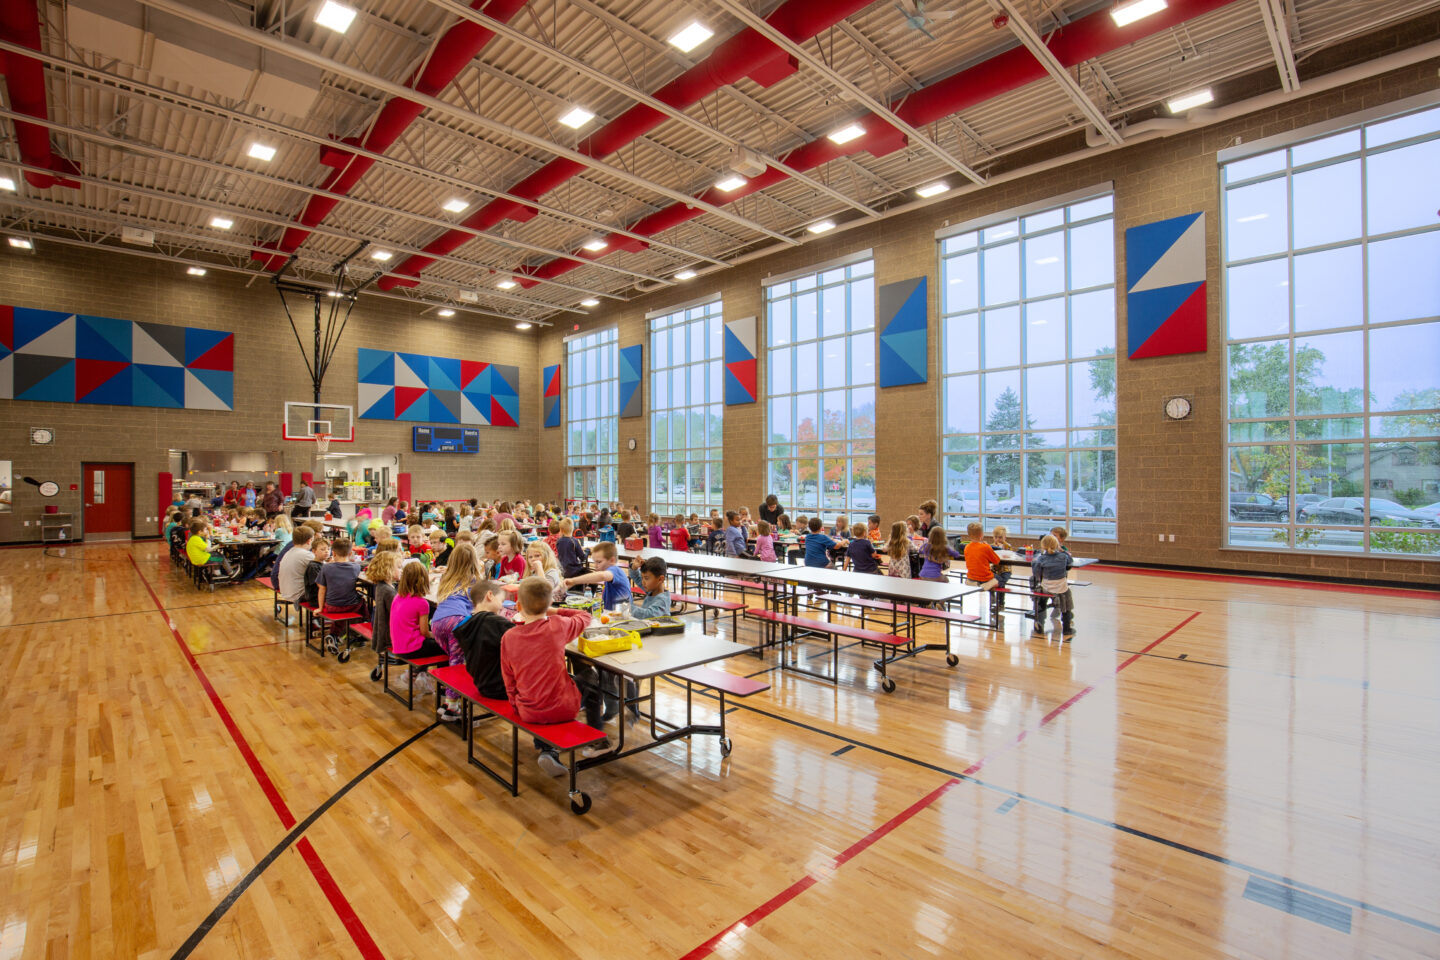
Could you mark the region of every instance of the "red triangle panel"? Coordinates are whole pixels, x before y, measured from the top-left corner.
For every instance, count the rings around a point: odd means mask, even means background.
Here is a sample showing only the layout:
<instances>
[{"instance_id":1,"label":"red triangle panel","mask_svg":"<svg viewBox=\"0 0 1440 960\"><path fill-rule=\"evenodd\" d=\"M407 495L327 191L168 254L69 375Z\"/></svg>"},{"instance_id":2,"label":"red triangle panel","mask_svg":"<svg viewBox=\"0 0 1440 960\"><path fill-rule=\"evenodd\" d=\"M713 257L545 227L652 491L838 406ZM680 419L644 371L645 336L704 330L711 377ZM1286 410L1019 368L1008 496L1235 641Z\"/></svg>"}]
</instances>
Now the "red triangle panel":
<instances>
[{"instance_id":1,"label":"red triangle panel","mask_svg":"<svg viewBox=\"0 0 1440 960\"><path fill-rule=\"evenodd\" d=\"M395 417L399 417L423 395L427 392L426 388L417 387L395 386Z\"/></svg>"},{"instance_id":2,"label":"red triangle panel","mask_svg":"<svg viewBox=\"0 0 1440 960\"><path fill-rule=\"evenodd\" d=\"M490 426L502 426L513 427L518 425L514 419L510 416L496 399L491 397Z\"/></svg>"},{"instance_id":3,"label":"red triangle panel","mask_svg":"<svg viewBox=\"0 0 1440 960\"><path fill-rule=\"evenodd\" d=\"M490 365L486 362L463 360L460 361L461 367L461 381L458 387L462 390L466 389L476 376Z\"/></svg>"},{"instance_id":4,"label":"red triangle panel","mask_svg":"<svg viewBox=\"0 0 1440 960\"><path fill-rule=\"evenodd\" d=\"M131 364L127 361L84 359L77 359L75 370L75 399L83 398L108 381Z\"/></svg>"},{"instance_id":5,"label":"red triangle panel","mask_svg":"<svg viewBox=\"0 0 1440 960\"><path fill-rule=\"evenodd\" d=\"M188 365L189 368L234 372L234 337L232 333L220 341L214 346Z\"/></svg>"},{"instance_id":6,"label":"red triangle panel","mask_svg":"<svg viewBox=\"0 0 1440 960\"><path fill-rule=\"evenodd\" d=\"M1130 358L1156 357L1201 352L1206 352L1206 330L1207 322L1206 299L1206 283L1201 283L1192 293L1156 330Z\"/></svg>"}]
</instances>

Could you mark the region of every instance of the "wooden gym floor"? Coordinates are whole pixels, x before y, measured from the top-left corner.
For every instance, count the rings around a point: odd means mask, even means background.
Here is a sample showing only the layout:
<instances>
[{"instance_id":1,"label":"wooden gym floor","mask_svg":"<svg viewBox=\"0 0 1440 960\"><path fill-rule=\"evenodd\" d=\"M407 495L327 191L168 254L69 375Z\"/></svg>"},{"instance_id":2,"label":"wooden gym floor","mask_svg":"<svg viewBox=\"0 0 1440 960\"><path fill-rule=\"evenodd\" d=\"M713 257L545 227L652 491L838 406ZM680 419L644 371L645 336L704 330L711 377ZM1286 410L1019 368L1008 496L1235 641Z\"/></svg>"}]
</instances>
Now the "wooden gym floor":
<instances>
[{"instance_id":1,"label":"wooden gym floor","mask_svg":"<svg viewBox=\"0 0 1440 960\"><path fill-rule=\"evenodd\" d=\"M1003 636L963 630L953 670L934 652L894 669L899 689L885 696L859 648L844 652L839 687L771 670L773 687L729 715L736 750L724 761L713 737L678 743L586 775L593 811L572 816L562 788L526 762L521 795L512 799L465 761L463 743L420 709L408 713L370 681L368 651L343 666L286 642L258 585L199 593L170 565L160 544L0 550L0 958L857 957L1440 957L1440 594L1092 570L1077 597L1077 640L1032 639L1012 617ZM730 661L734 673L774 667L773 657Z\"/></svg>"}]
</instances>

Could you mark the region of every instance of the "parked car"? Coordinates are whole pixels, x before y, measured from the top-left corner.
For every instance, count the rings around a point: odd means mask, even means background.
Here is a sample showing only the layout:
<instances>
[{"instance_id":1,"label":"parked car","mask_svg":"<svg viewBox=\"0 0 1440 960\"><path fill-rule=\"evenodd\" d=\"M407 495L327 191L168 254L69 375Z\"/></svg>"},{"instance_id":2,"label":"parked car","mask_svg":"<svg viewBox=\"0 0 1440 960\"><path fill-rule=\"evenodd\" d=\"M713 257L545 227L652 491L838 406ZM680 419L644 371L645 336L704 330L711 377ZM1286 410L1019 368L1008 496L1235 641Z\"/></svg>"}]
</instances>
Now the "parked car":
<instances>
[{"instance_id":1,"label":"parked car","mask_svg":"<svg viewBox=\"0 0 1440 960\"><path fill-rule=\"evenodd\" d=\"M993 515L1019 512L1019 500L1015 498L1003 498L987 497L982 509L978 490L967 489L947 495L945 509L947 513L965 516Z\"/></svg>"},{"instance_id":2,"label":"parked car","mask_svg":"<svg viewBox=\"0 0 1440 960\"><path fill-rule=\"evenodd\" d=\"M1440 522L1440 501L1424 506L1412 508L1414 512L1422 514L1428 517L1433 521Z\"/></svg>"},{"instance_id":3,"label":"parked car","mask_svg":"<svg viewBox=\"0 0 1440 960\"><path fill-rule=\"evenodd\" d=\"M1297 516L1308 506L1324 501L1328 497L1316 494L1300 494L1295 497ZM1276 499L1276 504L1288 515L1290 497L1281 497Z\"/></svg>"},{"instance_id":4,"label":"parked car","mask_svg":"<svg viewBox=\"0 0 1440 960\"><path fill-rule=\"evenodd\" d=\"M1299 518L1302 522L1322 524L1357 525L1364 524L1364 510L1365 500L1359 497L1342 497L1328 499L1302 509ZM1432 527L1440 525L1435 518L1420 511L1410 510L1395 502L1372 497L1369 501L1372 524L1386 524L1415 527Z\"/></svg>"},{"instance_id":5,"label":"parked car","mask_svg":"<svg viewBox=\"0 0 1440 960\"><path fill-rule=\"evenodd\" d=\"M1066 516L1066 490L1059 488L1035 488L1027 491L1027 514L1034 516ZM1089 517L1094 515L1094 508L1076 493L1071 498L1070 507L1072 517ZM1020 513L1020 508L1017 503L1010 513Z\"/></svg>"},{"instance_id":6,"label":"parked car","mask_svg":"<svg viewBox=\"0 0 1440 960\"><path fill-rule=\"evenodd\" d=\"M1258 492L1231 491L1229 495L1229 517L1233 520L1273 521L1285 519L1289 516L1286 510L1278 506L1274 498L1266 494Z\"/></svg>"}]
</instances>

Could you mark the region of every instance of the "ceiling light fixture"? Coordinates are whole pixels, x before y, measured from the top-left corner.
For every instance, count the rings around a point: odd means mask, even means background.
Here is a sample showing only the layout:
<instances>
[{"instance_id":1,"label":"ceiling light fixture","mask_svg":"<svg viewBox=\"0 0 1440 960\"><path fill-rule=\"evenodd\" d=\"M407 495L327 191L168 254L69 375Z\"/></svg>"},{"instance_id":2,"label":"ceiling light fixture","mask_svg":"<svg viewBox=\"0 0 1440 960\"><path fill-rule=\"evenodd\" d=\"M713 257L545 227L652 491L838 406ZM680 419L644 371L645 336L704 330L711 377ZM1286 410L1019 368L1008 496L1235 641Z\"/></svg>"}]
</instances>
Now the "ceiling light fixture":
<instances>
[{"instance_id":1,"label":"ceiling light fixture","mask_svg":"<svg viewBox=\"0 0 1440 960\"><path fill-rule=\"evenodd\" d=\"M573 106L570 110L557 119L560 123L573 129L578 129L588 123L594 118L594 114L581 106Z\"/></svg>"},{"instance_id":2,"label":"ceiling light fixture","mask_svg":"<svg viewBox=\"0 0 1440 960\"><path fill-rule=\"evenodd\" d=\"M392 259L393 254L389 251L377 249L370 255L372 259L381 262L387 262Z\"/></svg>"},{"instance_id":3,"label":"ceiling light fixture","mask_svg":"<svg viewBox=\"0 0 1440 960\"><path fill-rule=\"evenodd\" d=\"M458 198L452 198L443 205L443 209L447 212L456 214L464 212L471 205L468 201Z\"/></svg>"},{"instance_id":4,"label":"ceiling light fixture","mask_svg":"<svg viewBox=\"0 0 1440 960\"><path fill-rule=\"evenodd\" d=\"M599 305L599 300L596 298L587 298L579 302L581 307L592 308Z\"/></svg>"},{"instance_id":5,"label":"ceiling light fixture","mask_svg":"<svg viewBox=\"0 0 1440 960\"><path fill-rule=\"evenodd\" d=\"M851 123L828 134L827 138L839 146L863 136L866 131L859 123Z\"/></svg>"},{"instance_id":6,"label":"ceiling light fixture","mask_svg":"<svg viewBox=\"0 0 1440 960\"><path fill-rule=\"evenodd\" d=\"M499 281L496 285L500 290L508 290L513 289L518 286L517 282L512 279L507 278Z\"/></svg>"},{"instance_id":7,"label":"ceiling light fixture","mask_svg":"<svg viewBox=\"0 0 1440 960\"><path fill-rule=\"evenodd\" d=\"M25 250L33 250L33 244L30 239L23 237L17 237L11 236L8 240L9 245L14 248Z\"/></svg>"},{"instance_id":8,"label":"ceiling light fixture","mask_svg":"<svg viewBox=\"0 0 1440 960\"><path fill-rule=\"evenodd\" d=\"M1131 0L1117 4L1109 11L1116 26L1122 27L1159 12L1167 8L1167 0Z\"/></svg>"},{"instance_id":9,"label":"ceiling light fixture","mask_svg":"<svg viewBox=\"0 0 1440 960\"><path fill-rule=\"evenodd\" d=\"M745 177L735 174L731 174L715 183L715 187L720 190L726 192L732 192L746 185L748 181Z\"/></svg>"},{"instance_id":10,"label":"ceiling light fixture","mask_svg":"<svg viewBox=\"0 0 1440 960\"><path fill-rule=\"evenodd\" d=\"M674 274L674 279L681 281L687 281L697 276L696 270L685 268Z\"/></svg>"},{"instance_id":11,"label":"ceiling light fixture","mask_svg":"<svg viewBox=\"0 0 1440 960\"><path fill-rule=\"evenodd\" d=\"M207 271L205 268L191 266L187 268L187 274L196 277L202 277L206 275Z\"/></svg>"},{"instance_id":12,"label":"ceiling light fixture","mask_svg":"<svg viewBox=\"0 0 1440 960\"><path fill-rule=\"evenodd\" d=\"M582 245L584 249L593 252L598 252L604 250L609 245L607 240L600 238L593 238Z\"/></svg>"},{"instance_id":13,"label":"ceiling light fixture","mask_svg":"<svg viewBox=\"0 0 1440 960\"><path fill-rule=\"evenodd\" d=\"M17 189L16 181L11 178L7 177L0 177L0 189L9 192L15 192Z\"/></svg>"},{"instance_id":14,"label":"ceiling light fixture","mask_svg":"<svg viewBox=\"0 0 1440 960\"><path fill-rule=\"evenodd\" d=\"M445 308L438 310L438 316L446 318L455 316L455 310L448 308Z\"/></svg>"},{"instance_id":15,"label":"ceiling light fixture","mask_svg":"<svg viewBox=\"0 0 1440 960\"><path fill-rule=\"evenodd\" d=\"M917 188L915 193L921 198L928 198L936 196L949 191L950 187L947 181L942 180Z\"/></svg>"},{"instance_id":16,"label":"ceiling light fixture","mask_svg":"<svg viewBox=\"0 0 1440 960\"><path fill-rule=\"evenodd\" d=\"M714 33L709 28L697 21L693 21L669 38L668 43L683 52L688 53L712 37Z\"/></svg>"},{"instance_id":17,"label":"ceiling light fixture","mask_svg":"<svg viewBox=\"0 0 1440 960\"><path fill-rule=\"evenodd\" d=\"M516 330L527 330L531 329L533 325L529 322L523 322L523 321L516 324Z\"/></svg>"},{"instance_id":18,"label":"ceiling light fixture","mask_svg":"<svg viewBox=\"0 0 1440 960\"><path fill-rule=\"evenodd\" d=\"M326 295L331 298L340 298L344 296L343 292L338 290L331 289L326 291Z\"/></svg>"},{"instance_id":19,"label":"ceiling light fixture","mask_svg":"<svg viewBox=\"0 0 1440 960\"><path fill-rule=\"evenodd\" d=\"M345 34L357 14L356 9L332 0L326 0L314 17L314 22L341 34Z\"/></svg>"},{"instance_id":20,"label":"ceiling light fixture","mask_svg":"<svg viewBox=\"0 0 1440 960\"><path fill-rule=\"evenodd\" d=\"M1172 114L1181 113L1213 101L1214 97L1212 89L1208 87L1178 96L1167 101L1167 107Z\"/></svg>"},{"instance_id":21,"label":"ceiling light fixture","mask_svg":"<svg viewBox=\"0 0 1440 960\"><path fill-rule=\"evenodd\" d=\"M272 160L276 153L276 148L256 141L250 144L246 154L251 158L264 162L268 162Z\"/></svg>"},{"instance_id":22,"label":"ceiling light fixture","mask_svg":"<svg viewBox=\"0 0 1440 960\"><path fill-rule=\"evenodd\" d=\"M830 220L825 220L809 225L806 229L813 234L821 234L827 232L835 227L835 223Z\"/></svg>"},{"instance_id":23,"label":"ceiling light fixture","mask_svg":"<svg viewBox=\"0 0 1440 960\"><path fill-rule=\"evenodd\" d=\"M228 230L233 227L234 221L229 218L219 216L215 216L210 219L209 225L213 228L224 230Z\"/></svg>"}]
</instances>

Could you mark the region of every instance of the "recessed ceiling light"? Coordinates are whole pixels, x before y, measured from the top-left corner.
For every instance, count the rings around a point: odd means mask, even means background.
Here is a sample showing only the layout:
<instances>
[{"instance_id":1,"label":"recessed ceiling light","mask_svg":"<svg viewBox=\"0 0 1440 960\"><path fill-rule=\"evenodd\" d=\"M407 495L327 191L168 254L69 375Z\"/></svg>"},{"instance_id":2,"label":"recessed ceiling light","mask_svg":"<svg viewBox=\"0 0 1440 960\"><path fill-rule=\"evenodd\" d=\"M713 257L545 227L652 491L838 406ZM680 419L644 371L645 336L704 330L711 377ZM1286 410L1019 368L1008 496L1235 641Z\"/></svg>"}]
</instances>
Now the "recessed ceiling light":
<instances>
[{"instance_id":1,"label":"recessed ceiling light","mask_svg":"<svg viewBox=\"0 0 1440 960\"><path fill-rule=\"evenodd\" d=\"M829 220L824 220L807 227L807 230L813 234L820 234L829 231L835 227L834 221Z\"/></svg>"},{"instance_id":2,"label":"recessed ceiling light","mask_svg":"<svg viewBox=\"0 0 1440 960\"><path fill-rule=\"evenodd\" d=\"M441 317L453 317L455 314L455 310L448 308L439 309L437 314Z\"/></svg>"},{"instance_id":3,"label":"recessed ceiling light","mask_svg":"<svg viewBox=\"0 0 1440 960\"><path fill-rule=\"evenodd\" d=\"M33 250L33 244L28 238L20 237L9 237L8 242L11 247L24 250Z\"/></svg>"},{"instance_id":4,"label":"recessed ceiling light","mask_svg":"<svg viewBox=\"0 0 1440 960\"><path fill-rule=\"evenodd\" d=\"M342 34L346 32L356 16L357 10L334 0L326 0L314 17L314 22Z\"/></svg>"},{"instance_id":5,"label":"recessed ceiling light","mask_svg":"<svg viewBox=\"0 0 1440 960\"><path fill-rule=\"evenodd\" d=\"M516 324L516 330L527 330L532 328L532 324L528 322L520 322Z\"/></svg>"},{"instance_id":6,"label":"recessed ceiling light","mask_svg":"<svg viewBox=\"0 0 1440 960\"><path fill-rule=\"evenodd\" d=\"M206 275L207 271L205 268L191 266L187 268L187 274L191 276L202 277Z\"/></svg>"},{"instance_id":7,"label":"recessed ceiling light","mask_svg":"<svg viewBox=\"0 0 1440 960\"><path fill-rule=\"evenodd\" d=\"M371 253L371 259L382 262L387 262L392 259L393 255L390 251L380 249L377 249Z\"/></svg>"},{"instance_id":8,"label":"recessed ceiling light","mask_svg":"<svg viewBox=\"0 0 1440 960\"><path fill-rule=\"evenodd\" d=\"M18 189L16 183L12 178L6 177L0 177L0 189L9 192L14 192Z\"/></svg>"},{"instance_id":9,"label":"recessed ceiling light","mask_svg":"<svg viewBox=\"0 0 1440 960\"><path fill-rule=\"evenodd\" d=\"M496 283L497 288L504 290L513 289L518 286L516 280L505 278Z\"/></svg>"},{"instance_id":10,"label":"recessed ceiling light","mask_svg":"<svg viewBox=\"0 0 1440 960\"><path fill-rule=\"evenodd\" d=\"M333 298L340 298L344 295L341 291L332 289L326 291L326 296Z\"/></svg>"},{"instance_id":11,"label":"recessed ceiling light","mask_svg":"<svg viewBox=\"0 0 1440 960\"><path fill-rule=\"evenodd\" d=\"M917 188L916 191L917 196L924 198L929 198L946 192L950 189L949 185L946 181L942 180Z\"/></svg>"},{"instance_id":12,"label":"recessed ceiling light","mask_svg":"<svg viewBox=\"0 0 1440 960\"><path fill-rule=\"evenodd\" d=\"M1212 89L1207 87L1203 89L1184 94L1167 101L1167 107L1171 113L1181 113L1198 106L1212 102L1214 98Z\"/></svg>"},{"instance_id":13,"label":"recessed ceiling light","mask_svg":"<svg viewBox=\"0 0 1440 960\"><path fill-rule=\"evenodd\" d=\"M581 307L591 308L599 305L599 300L595 298L587 298L579 302Z\"/></svg>"},{"instance_id":14,"label":"recessed ceiling light","mask_svg":"<svg viewBox=\"0 0 1440 960\"><path fill-rule=\"evenodd\" d=\"M718 181L714 186L721 191L732 192L747 184L748 180L744 177L732 174Z\"/></svg>"},{"instance_id":15,"label":"recessed ceiling light","mask_svg":"<svg viewBox=\"0 0 1440 960\"><path fill-rule=\"evenodd\" d=\"M582 245L584 249L594 252L598 252L605 249L608 245L608 241L601 238L595 238L586 242Z\"/></svg>"},{"instance_id":16,"label":"recessed ceiling light","mask_svg":"<svg viewBox=\"0 0 1440 960\"><path fill-rule=\"evenodd\" d=\"M689 52L713 36L713 31L697 21L693 21L667 39L670 44L683 52Z\"/></svg>"},{"instance_id":17,"label":"recessed ceiling light","mask_svg":"<svg viewBox=\"0 0 1440 960\"><path fill-rule=\"evenodd\" d=\"M210 227L227 231L233 227L233 220L225 217L215 216L210 219Z\"/></svg>"},{"instance_id":18,"label":"recessed ceiling light","mask_svg":"<svg viewBox=\"0 0 1440 960\"><path fill-rule=\"evenodd\" d=\"M688 268L681 270L674 274L674 279L681 281L687 281L694 278L697 274L695 270Z\"/></svg>"},{"instance_id":19,"label":"recessed ceiling light","mask_svg":"<svg viewBox=\"0 0 1440 960\"><path fill-rule=\"evenodd\" d=\"M276 153L276 148L259 142L252 142L249 146L247 154L250 158L264 162L268 162L272 160Z\"/></svg>"},{"instance_id":20,"label":"recessed ceiling light","mask_svg":"<svg viewBox=\"0 0 1440 960\"><path fill-rule=\"evenodd\" d=\"M852 123L838 129L827 135L830 140L838 145L842 145L851 141L863 135L867 131L858 123Z\"/></svg>"},{"instance_id":21,"label":"recessed ceiling light","mask_svg":"<svg viewBox=\"0 0 1440 960\"><path fill-rule=\"evenodd\" d=\"M560 123L573 129L578 129L591 121L594 117L593 113L580 106L575 106L558 118Z\"/></svg>"},{"instance_id":22,"label":"recessed ceiling light","mask_svg":"<svg viewBox=\"0 0 1440 960\"><path fill-rule=\"evenodd\" d=\"M470 203L464 199L456 198L452 198L443 205L443 209L448 212L458 214L468 209Z\"/></svg>"},{"instance_id":23,"label":"recessed ceiling light","mask_svg":"<svg viewBox=\"0 0 1440 960\"><path fill-rule=\"evenodd\" d=\"M1122 27L1168 8L1166 0L1130 0L1118 4L1111 9L1110 13L1116 25Z\"/></svg>"}]
</instances>

